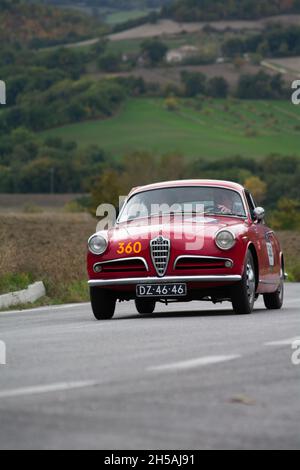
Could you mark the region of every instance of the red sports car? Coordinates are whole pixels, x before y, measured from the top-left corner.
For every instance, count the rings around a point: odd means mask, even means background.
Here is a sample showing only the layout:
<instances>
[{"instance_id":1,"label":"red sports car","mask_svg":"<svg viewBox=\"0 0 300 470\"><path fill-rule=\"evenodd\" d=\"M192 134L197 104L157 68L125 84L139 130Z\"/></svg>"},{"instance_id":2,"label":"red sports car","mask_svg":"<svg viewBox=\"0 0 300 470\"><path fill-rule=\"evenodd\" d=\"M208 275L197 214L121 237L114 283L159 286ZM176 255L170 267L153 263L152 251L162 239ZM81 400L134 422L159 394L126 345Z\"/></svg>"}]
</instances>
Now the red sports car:
<instances>
[{"instance_id":1,"label":"red sports car","mask_svg":"<svg viewBox=\"0 0 300 470\"><path fill-rule=\"evenodd\" d=\"M142 314L153 314L157 302L211 301L215 303L227 301L232 302L234 312L238 314L250 314L259 295L263 295L266 309L279 309L283 306L284 290L284 257L277 237L264 221L265 211L256 205L252 196L246 189L236 183L205 180L188 180L155 184L134 189L129 195L112 229L94 234L88 242L88 270L92 309L97 320L113 318L117 301L135 300L137 311Z\"/></svg>"}]
</instances>

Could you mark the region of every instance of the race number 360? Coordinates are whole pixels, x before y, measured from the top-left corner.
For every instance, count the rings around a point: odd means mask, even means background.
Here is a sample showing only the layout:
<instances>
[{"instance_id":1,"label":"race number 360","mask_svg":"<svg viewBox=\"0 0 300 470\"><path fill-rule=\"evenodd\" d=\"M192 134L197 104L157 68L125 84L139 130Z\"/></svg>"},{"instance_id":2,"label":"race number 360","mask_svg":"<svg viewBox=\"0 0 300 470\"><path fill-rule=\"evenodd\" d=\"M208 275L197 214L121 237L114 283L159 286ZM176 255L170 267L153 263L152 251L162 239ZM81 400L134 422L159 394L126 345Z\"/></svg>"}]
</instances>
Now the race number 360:
<instances>
[{"instance_id":1,"label":"race number 360","mask_svg":"<svg viewBox=\"0 0 300 470\"><path fill-rule=\"evenodd\" d=\"M129 255L135 253L133 254L137 254L141 253L142 249L142 244L139 242L131 243L131 242L126 244L124 243L119 243L119 247L117 251L118 254L120 255L125 254Z\"/></svg>"}]
</instances>

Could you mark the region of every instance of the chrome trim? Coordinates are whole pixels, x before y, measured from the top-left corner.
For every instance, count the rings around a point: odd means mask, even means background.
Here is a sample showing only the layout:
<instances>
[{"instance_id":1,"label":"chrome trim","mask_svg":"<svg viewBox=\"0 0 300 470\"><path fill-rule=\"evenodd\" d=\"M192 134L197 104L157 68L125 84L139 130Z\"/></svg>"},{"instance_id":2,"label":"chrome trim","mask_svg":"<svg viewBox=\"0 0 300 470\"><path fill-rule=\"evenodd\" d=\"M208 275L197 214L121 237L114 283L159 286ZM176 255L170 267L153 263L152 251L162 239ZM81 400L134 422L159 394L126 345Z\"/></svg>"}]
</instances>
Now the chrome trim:
<instances>
[{"instance_id":1,"label":"chrome trim","mask_svg":"<svg viewBox=\"0 0 300 470\"><path fill-rule=\"evenodd\" d=\"M278 282L274 281L275 282L271 281L266 281L260 280L259 283L265 285L278 285ZM280 277L279 280L280 282Z\"/></svg>"},{"instance_id":2,"label":"chrome trim","mask_svg":"<svg viewBox=\"0 0 300 470\"><path fill-rule=\"evenodd\" d=\"M88 240L88 249L90 252L91 253L97 256L100 256L104 254L107 250L109 244L108 239L108 237L103 235L102 233L94 233ZM90 245L90 241L96 237L102 237L106 242L106 247L104 251L100 253L98 253L91 249Z\"/></svg>"},{"instance_id":3,"label":"chrome trim","mask_svg":"<svg viewBox=\"0 0 300 470\"><path fill-rule=\"evenodd\" d=\"M96 266L109 264L114 263L123 262L127 262L135 260L136 261L141 261L143 262L146 269L149 273L149 268L148 264L144 258L140 257L133 257L129 258L119 258L117 259L100 262L94 264L93 268L94 270Z\"/></svg>"},{"instance_id":4,"label":"chrome trim","mask_svg":"<svg viewBox=\"0 0 300 470\"><path fill-rule=\"evenodd\" d=\"M213 275L209 276L167 276L163 278L156 277L140 278L108 279L110 280L91 280L87 282L90 287L117 286L127 285L146 284L164 284L171 283L194 282L198 283L215 282L228 282L233 283L238 282L242 280L242 276L238 275Z\"/></svg>"},{"instance_id":5,"label":"chrome trim","mask_svg":"<svg viewBox=\"0 0 300 470\"><path fill-rule=\"evenodd\" d=\"M185 259L204 259L211 260L222 261L226 262L229 261L234 265L233 259L220 257L193 255L187 256L189 255L178 256L174 263L173 269L175 270L177 265L180 260Z\"/></svg>"},{"instance_id":6,"label":"chrome trim","mask_svg":"<svg viewBox=\"0 0 300 470\"><path fill-rule=\"evenodd\" d=\"M156 272L159 277L163 277L166 273L169 265L171 252L171 243L170 239L168 239L160 235L150 241L150 250L152 262ZM159 242L164 243L168 246L167 247L168 252L167 256L158 256L158 258L164 257L166 258L166 262L164 268L162 272L159 272L158 264L159 264L157 260L155 258L154 251L158 251L154 249L154 244Z\"/></svg>"}]
</instances>

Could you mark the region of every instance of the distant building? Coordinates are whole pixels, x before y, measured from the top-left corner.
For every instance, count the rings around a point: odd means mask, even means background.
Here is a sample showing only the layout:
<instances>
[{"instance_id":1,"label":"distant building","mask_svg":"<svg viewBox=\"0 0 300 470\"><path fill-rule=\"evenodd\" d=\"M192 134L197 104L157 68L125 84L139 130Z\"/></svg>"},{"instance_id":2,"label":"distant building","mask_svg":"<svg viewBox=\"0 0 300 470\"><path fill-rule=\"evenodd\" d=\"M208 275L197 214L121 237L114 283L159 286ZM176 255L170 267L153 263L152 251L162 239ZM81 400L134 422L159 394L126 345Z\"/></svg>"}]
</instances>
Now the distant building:
<instances>
[{"instance_id":1,"label":"distant building","mask_svg":"<svg viewBox=\"0 0 300 470\"><path fill-rule=\"evenodd\" d=\"M199 51L197 47L190 45L186 45L177 49L173 49L168 52L166 56L166 59L167 63L181 63L188 58L197 55Z\"/></svg>"}]
</instances>

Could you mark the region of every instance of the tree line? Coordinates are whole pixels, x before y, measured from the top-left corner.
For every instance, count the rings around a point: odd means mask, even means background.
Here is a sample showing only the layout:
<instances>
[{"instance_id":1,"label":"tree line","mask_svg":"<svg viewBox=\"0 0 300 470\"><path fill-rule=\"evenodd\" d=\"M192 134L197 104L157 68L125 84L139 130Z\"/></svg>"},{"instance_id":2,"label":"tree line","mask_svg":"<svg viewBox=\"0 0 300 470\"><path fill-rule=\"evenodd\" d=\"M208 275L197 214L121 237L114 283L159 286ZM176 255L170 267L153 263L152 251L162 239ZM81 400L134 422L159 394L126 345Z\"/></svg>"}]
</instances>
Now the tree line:
<instances>
[{"instance_id":1,"label":"tree line","mask_svg":"<svg viewBox=\"0 0 300 470\"><path fill-rule=\"evenodd\" d=\"M103 34L104 27L98 18L91 17L74 10L65 10L60 8L56 8L50 5L46 5L39 1L35 2L24 0L0 0L0 43L7 44L25 44L33 48L50 46L83 40L95 36Z\"/></svg>"},{"instance_id":2,"label":"tree line","mask_svg":"<svg viewBox=\"0 0 300 470\"><path fill-rule=\"evenodd\" d=\"M269 25L264 32L263 32L245 37L234 37L225 41L222 47L223 54L227 57L234 58L232 57L240 56L246 53L258 54L262 57L279 57L298 56L300 53L300 26L290 26L286 27L281 25Z\"/></svg>"},{"instance_id":3,"label":"tree line","mask_svg":"<svg viewBox=\"0 0 300 470\"><path fill-rule=\"evenodd\" d=\"M230 20L238 19L253 20L265 17L290 13L300 13L300 0L212 0L176 0L170 5L163 6L163 16L173 18L178 21L207 21Z\"/></svg>"},{"instance_id":4,"label":"tree line","mask_svg":"<svg viewBox=\"0 0 300 470\"><path fill-rule=\"evenodd\" d=\"M52 192L61 193L85 192L89 190L94 174L101 174L105 166L109 165L107 157L99 147L93 146L81 149L73 142L65 142L57 138L42 139L37 135L23 128L17 128L10 135L1 137L0 144L0 193L48 193Z\"/></svg>"},{"instance_id":5,"label":"tree line","mask_svg":"<svg viewBox=\"0 0 300 470\"><path fill-rule=\"evenodd\" d=\"M58 138L43 138L23 128L17 128L10 135L0 138L0 193L49 193L53 191L57 193L90 193L90 197L79 202L83 208L94 213L100 203L111 203L117 207L120 195L126 195L132 187L158 181L195 178L220 179L234 181L244 185L251 191L259 204L267 208L270 222L275 229L300 229L300 188L298 183L300 178L300 158L293 156L270 155L259 160L237 156L221 160L196 159L191 161L178 154L168 154L160 157L146 152L136 152L125 155L119 162L112 162L109 156L97 146L81 148L74 142L66 142Z\"/></svg>"}]
</instances>

